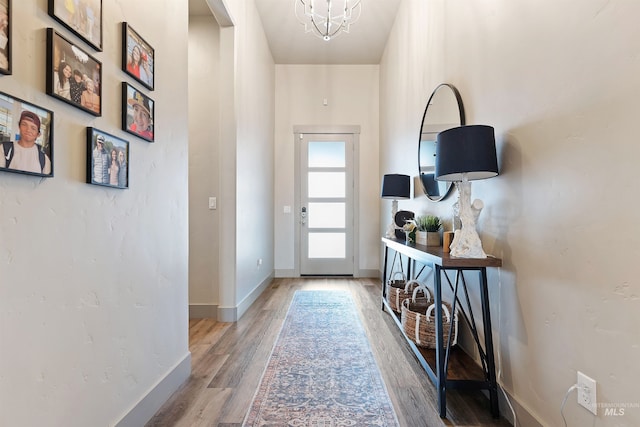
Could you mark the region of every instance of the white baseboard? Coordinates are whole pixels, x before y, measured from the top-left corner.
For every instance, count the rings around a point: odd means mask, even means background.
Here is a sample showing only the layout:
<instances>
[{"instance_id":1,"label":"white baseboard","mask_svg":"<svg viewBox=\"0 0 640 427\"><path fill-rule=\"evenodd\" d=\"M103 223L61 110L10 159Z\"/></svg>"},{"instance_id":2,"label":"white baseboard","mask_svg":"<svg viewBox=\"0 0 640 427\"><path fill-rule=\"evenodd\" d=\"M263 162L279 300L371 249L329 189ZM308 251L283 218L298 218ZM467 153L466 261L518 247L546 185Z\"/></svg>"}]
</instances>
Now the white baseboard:
<instances>
[{"instance_id":1,"label":"white baseboard","mask_svg":"<svg viewBox=\"0 0 640 427\"><path fill-rule=\"evenodd\" d=\"M381 276L381 274L379 270L371 269L360 269L358 274L357 277L362 278L378 278L378 280Z\"/></svg>"},{"instance_id":2,"label":"white baseboard","mask_svg":"<svg viewBox=\"0 0 640 427\"><path fill-rule=\"evenodd\" d=\"M291 278L300 277L296 273L295 269L279 269L275 270L275 277L278 278Z\"/></svg>"},{"instance_id":3,"label":"white baseboard","mask_svg":"<svg viewBox=\"0 0 640 427\"><path fill-rule=\"evenodd\" d=\"M218 305L212 304L189 304L189 319L214 318L215 320L218 309Z\"/></svg>"},{"instance_id":4,"label":"white baseboard","mask_svg":"<svg viewBox=\"0 0 640 427\"><path fill-rule=\"evenodd\" d=\"M274 276L273 272L263 280L259 285L255 287L253 291L248 295L238 304L237 309L237 319L241 318L242 316L257 299L266 289L270 285L273 280Z\"/></svg>"},{"instance_id":5,"label":"white baseboard","mask_svg":"<svg viewBox=\"0 0 640 427\"><path fill-rule=\"evenodd\" d=\"M217 307L217 320L221 322L237 322L242 316L257 299L266 289L271 283L274 277L273 272L259 284L235 307Z\"/></svg>"},{"instance_id":6,"label":"white baseboard","mask_svg":"<svg viewBox=\"0 0 640 427\"><path fill-rule=\"evenodd\" d=\"M170 397L189 377L191 373L191 354L189 351L183 359L179 362L144 396L115 424L115 427L137 427L144 426L157 412L160 408Z\"/></svg>"}]
</instances>

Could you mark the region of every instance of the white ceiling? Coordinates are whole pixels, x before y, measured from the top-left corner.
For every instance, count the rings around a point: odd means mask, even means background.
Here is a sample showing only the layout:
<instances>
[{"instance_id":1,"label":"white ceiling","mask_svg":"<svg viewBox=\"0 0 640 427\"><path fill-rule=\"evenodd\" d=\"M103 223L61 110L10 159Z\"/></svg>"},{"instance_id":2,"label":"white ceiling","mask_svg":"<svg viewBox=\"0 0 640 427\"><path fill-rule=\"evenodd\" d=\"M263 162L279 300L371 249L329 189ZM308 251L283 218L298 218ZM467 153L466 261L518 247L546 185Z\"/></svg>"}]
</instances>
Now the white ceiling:
<instances>
[{"instance_id":1,"label":"white ceiling","mask_svg":"<svg viewBox=\"0 0 640 427\"><path fill-rule=\"evenodd\" d=\"M378 64L380 60L401 0L362 0L362 13L360 19L351 26L350 33L344 33L327 42L309 33L304 33L304 26L297 21L294 12L294 0L255 0L275 63L280 64ZM212 14L205 0L189 0L190 15Z\"/></svg>"}]
</instances>

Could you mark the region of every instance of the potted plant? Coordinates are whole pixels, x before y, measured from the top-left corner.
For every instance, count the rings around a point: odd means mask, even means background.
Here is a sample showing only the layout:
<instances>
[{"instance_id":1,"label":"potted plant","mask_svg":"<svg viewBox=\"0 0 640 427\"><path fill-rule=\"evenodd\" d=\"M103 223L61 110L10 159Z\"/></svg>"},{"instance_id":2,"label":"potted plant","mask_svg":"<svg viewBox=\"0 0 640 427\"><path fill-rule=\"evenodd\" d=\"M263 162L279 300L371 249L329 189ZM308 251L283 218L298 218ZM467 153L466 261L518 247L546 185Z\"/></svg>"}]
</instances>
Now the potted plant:
<instances>
[{"instance_id":1,"label":"potted plant","mask_svg":"<svg viewBox=\"0 0 640 427\"><path fill-rule=\"evenodd\" d=\"M420 216L415 219L415 223L417 228L416 237L416 243L428 246L440 246L440 236L439 231L442 226L441 221L438 216L432 215L423 215L425 216Z\"/></svg>"}]
</instances>

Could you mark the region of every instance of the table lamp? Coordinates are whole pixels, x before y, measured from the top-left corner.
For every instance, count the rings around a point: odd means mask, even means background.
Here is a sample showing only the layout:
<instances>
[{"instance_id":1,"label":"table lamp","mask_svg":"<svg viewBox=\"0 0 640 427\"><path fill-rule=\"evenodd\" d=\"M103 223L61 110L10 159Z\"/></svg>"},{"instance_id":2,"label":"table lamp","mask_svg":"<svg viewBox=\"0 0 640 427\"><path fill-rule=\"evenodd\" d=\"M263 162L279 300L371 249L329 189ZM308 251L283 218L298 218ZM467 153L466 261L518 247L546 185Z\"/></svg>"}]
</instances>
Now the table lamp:
<instances>
[{"instance_id":1,"label":"table lamp","mask_svg":"<svg viewBox=\"0 0 640 427\"><path fill-rule=\"evenodd\" d=\"M465 258L486 258L487 254L483 250L476 228L477 219L483 207L482 201L478 199L471 203L471 181L489 178L498 175L498 171L494 131L493 127L484 125L470 125L466 126L455 127L437 134L435 172L436 180L443 181L453 181L458 191L458 206L461 225L461 229L456 230L450 249L451 256Z\"/></svg>"},{"instance_id":2,"label":"table lamp","mask_svg":"<svg viewBox=\"0 0 640 427\"><path fill-rule=\"evenodd\" d=\"M395 231L396 227L395 220L396 213L398 212L398 199L410 199L410 176L398 174L387 174L383 176L381 197L387 199L393 199L392 203L391 222L387 230L386 235L387 238L395 238Z\"/></svg>"}]
</instances>

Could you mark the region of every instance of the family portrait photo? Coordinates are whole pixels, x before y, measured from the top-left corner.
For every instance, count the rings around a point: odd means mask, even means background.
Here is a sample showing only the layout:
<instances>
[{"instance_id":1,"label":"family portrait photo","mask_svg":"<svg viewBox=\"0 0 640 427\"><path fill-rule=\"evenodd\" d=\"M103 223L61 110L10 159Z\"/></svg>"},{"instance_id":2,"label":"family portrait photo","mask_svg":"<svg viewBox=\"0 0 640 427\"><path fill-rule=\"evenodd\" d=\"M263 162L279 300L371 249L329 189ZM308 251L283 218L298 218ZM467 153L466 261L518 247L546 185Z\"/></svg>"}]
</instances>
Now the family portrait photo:
<instances>
[{"instance_id":1,"label":"family portrait photo","mask_svg":"<svg viewBox=\"0 0 640 427\"><path fill-rule=\"evenodd\" d=\"M123 54L122 59L122 67L124 71L150 90L154 90L154 63L155 57L153 48L134 30L126 23L126 22L122 22L122 37L123 45L122 50Z\"/></svg>"},{"instance_id":2,"label":"family portrait photo","mask_svg":"<svg viewBox=\"0 0 640 427\"><path fill-rule=\"evenodd\" d=\"M102 74L101 63L89 55L80 48L63 37L52 29L47 28L47 67L46 90L47 94L72 105L96 116L101 116L102 109L101 94L101 86Z\"/></svg>"},{"instance_id":3,"label":"family portrait photo","mask_svg":"<svg viewBox=\"0 0 640 427\"><path fill-rule=\"evenodd\" d=\"M95 49L101 52L102 48L102 0L48 0L48 14L51 16Z\"/></svg>"},{"instance_id":4,"label":"family portrait photo","mask_svg":"<svg viewBox=\"0 0 640 427\"><path fill-rule=\"evenodd\" d=\"M122 82L122 97L123 101L122 112L122 129L125 131L150 142L154 142L154 101L150 98L126 82Z\"/></svg>"},{"instance_id":5,"label":"family portrait photo","mask_svg":"<svg viewBox=\"0 0 640 427\"><path fill-rule=\"evenodd\" d=\"M11 0L0 0L0 73L5 74L11 74L11 18Z\"/></svg>"},{"instance_id":6,"label":"family portrait photo","mask_svg":"<svg viewBox=\"0 0 640 427\"><path fill-rule=\"evenodd\" d=\"M118 188L129 188L129 142L110 134L92 127L87 127L87 183Z\"/></svg>"},{"instance_id":7,"label":"family portrait photo","mask_svg":"<svg viewBox=\"0 0 640 427\"><path fill-rule=\"evenodd\" d=\"M0 143L2 147L0 159L0 170L44 177L53 177L53 112L4 93L0 92Z\"/></svg>"}]
</instances>

